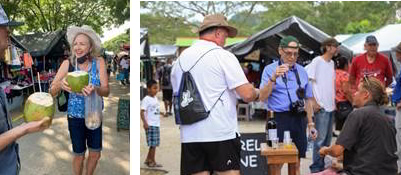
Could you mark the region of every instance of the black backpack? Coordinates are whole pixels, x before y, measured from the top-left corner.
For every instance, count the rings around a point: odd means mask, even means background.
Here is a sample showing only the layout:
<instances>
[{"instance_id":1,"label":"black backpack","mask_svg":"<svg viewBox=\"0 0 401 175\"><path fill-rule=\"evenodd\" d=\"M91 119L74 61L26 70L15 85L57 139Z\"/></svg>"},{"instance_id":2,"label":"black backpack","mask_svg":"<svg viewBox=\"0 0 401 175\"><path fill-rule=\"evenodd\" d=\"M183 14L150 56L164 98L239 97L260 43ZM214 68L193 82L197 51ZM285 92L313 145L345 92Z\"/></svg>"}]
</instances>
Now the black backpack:
<instances>
[{"instance_id":1,"label":"black backpack","mask_svg":"<svg viewBox=\"0 0 401 175\"><path fill-rule=\"evenodd\" d=\"M218 102L225 91L222 92L220 96L213 105L211 109L207 111L203 102L195 81L194 80L190 72L191 69L198 63L201 58L209 52L220 48L215 48L208 51L201 56L196 62L188 71L184 71L181 66L181 65L178 59L180 68L183 72L178 93L179 94L175 94L173 101L174 105L176 124L188 125L202 120L207 118L210 112Z\"/></svg>"},{"instance_id":2,"label":"black backpack","mask_svg":"<svg viewBox=\"0 0 401 175\"><path fill-rule=\"evenodd\" d=\"M171 75L172 66L170 65L165 65L163 69L162 78L162 85L165 86L169 86L170 84L170 73Z\"/></svg>"},{"instance_id":3,"label":"black backpack","mask_svg":"<svg viewBox=\"0 0 401 175\"><path fill-rule=\"evenodd\" d=\"M68 108L69 92L63 90L62 89L60 93L57 97L57 101L58 109L60 112L66 112ZM70 62L69 65L68 72L73 72L74 70L74 68ZM65 103L61 104L60 102L61 100L59 99L64 98L65 98ZM65 97L62 97L63 96Z\"/></svg>"}]
</instances>

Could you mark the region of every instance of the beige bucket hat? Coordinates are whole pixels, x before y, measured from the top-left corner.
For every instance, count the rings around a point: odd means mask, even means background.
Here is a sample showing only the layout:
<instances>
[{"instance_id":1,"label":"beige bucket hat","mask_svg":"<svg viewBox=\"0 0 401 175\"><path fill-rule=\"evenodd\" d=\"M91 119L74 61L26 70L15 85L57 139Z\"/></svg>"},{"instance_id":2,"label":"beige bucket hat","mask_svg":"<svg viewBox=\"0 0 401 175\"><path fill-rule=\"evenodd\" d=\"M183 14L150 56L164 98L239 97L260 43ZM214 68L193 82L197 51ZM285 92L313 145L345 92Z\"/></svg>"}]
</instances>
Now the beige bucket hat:
<instances>
[{"instance_id":1,"label":"beige bucket hat","mask_svg":"<svg viewBox=\"0 0 401 175\"><path fill-rule=\"evenodd\" d=\"M223 27L227 29L228 31L228 37L235 37L237 34L237 29L234 27L229 25L225 16L221 14L211 14L213 15L208 15L204 17L204 19L202 23L198 29L194 30L194 33L198 33L207 29L211 27Z\"/></svg>"}]
</instances>

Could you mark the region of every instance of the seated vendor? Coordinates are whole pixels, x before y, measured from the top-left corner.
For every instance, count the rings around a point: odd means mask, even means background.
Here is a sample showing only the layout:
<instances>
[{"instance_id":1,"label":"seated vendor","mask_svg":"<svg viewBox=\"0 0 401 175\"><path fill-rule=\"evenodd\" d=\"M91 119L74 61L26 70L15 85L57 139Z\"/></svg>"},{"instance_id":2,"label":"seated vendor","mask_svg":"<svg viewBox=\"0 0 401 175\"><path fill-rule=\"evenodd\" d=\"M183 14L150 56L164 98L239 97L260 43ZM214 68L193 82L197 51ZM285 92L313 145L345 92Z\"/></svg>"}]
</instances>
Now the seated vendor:
<instances>
[{"instance_id":1,"label":"seated vendor","mask_svg":"<svg viewBox=\"0 0 401 175\"><path fill-rule=\"evenodd\" d=\"M322 147L320 150L320 156L330 155L336 157L344 154L343 167L344 168L340 174L343 175L353 174L351 175L358 175L397 174L397 157L395 153L397 151L395 134L396 136L396 131L390 119L380 110L380 106L388 103L388 98L384 87L378 79L371 77L362 78L357 91L353 96L353 105L358 108L353 111L346 120L341 133L338 138L335 144L330 147Z\"/></svg>"}]
</instances>

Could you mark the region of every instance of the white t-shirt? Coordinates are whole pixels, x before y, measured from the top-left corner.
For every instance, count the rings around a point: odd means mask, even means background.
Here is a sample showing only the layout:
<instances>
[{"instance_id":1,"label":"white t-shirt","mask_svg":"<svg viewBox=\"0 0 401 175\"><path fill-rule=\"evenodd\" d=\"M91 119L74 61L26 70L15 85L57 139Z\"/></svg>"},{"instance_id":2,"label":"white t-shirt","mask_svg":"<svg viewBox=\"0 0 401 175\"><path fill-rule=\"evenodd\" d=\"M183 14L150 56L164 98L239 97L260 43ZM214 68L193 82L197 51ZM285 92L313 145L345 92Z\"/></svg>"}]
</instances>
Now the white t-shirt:
<instances>
[{"instance_id":1,"label":"white t-shirt","mask_svg":"<svg viewBox=\"0 0 401 175\"><path fill-rule=\"evenodd\" d=\"M121 67L124 69L128 69L129 65L127 60L126 59L122 59L120 62Z\"/></svg>"},{"instance_id":2,"label":"white t-shirt","mask_svg":"<svg viewBox=\"0 0 401 175\"><path fill-rule=\"evenodd\" d=\"M202 100L207 110L210 110L213 105L217 100L224 90L225 91L221 98L210 112L209 117L205 119L190 125L180 125L181 143L196 142L207 142L228 140L235 138L238 131L236 105L237 101L235 88L248 82L242 70L238 60L233 54L216 45L215 43L203 40L198 40L190 47L185 50L180 56L177 61L173 66L171 76L171 81L174 93L178 93L183 71L188 71L203 54L213 48L220 48L207 53L194 67L190 72L194 80L201 95ZM182 69L180 68L181 63Z\"/></svg>"},{"instance_id":3,"label":"white t-shirt","mask_svg":"<svg viewBox=\"0 0 401 175\"><path fill-rule=\"evenodd\" d=\"M141 110L145 110L145 118L147 121L149 126L160 126L160 104L156 96L154 97L149 96L145 96L142 101L141 104Z\"/></svg>"},{"instance_id":4,"label":"white t-shirt","mask_svg":"<svg viewBox=\"0 0 401 175\"><path fill-rule=\"evenodd\" d=\"M310 64L305 67L308 74L309 79L316 80L312 82L313 94L318 104L322 107L329 112L333 111L335 108L335 70L334 63L331 59L328 63L320 56L314 58Z\"/></svg>"}]
</instances>

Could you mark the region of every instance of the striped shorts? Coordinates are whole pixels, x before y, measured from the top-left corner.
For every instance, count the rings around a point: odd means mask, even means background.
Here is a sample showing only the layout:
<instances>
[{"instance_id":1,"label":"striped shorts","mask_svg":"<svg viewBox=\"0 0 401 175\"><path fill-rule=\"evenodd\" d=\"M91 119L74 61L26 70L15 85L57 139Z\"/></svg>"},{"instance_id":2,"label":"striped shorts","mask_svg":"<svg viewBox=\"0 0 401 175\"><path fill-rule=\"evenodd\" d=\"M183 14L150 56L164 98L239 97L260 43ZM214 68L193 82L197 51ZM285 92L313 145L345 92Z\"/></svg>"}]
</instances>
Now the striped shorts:
<instances>
[{"instance_id":1,"label":"striped shorts","mask_svg":"<svg viewBox=\"0 0 401 175\"><path fill-rule=\"evenodd\" d=\"M149 126L149 127L146 132L147 142L148 146L151 147L159 146L160 144L160 131L159 127L155 126Z\"/></svg>"}]
</instances>

